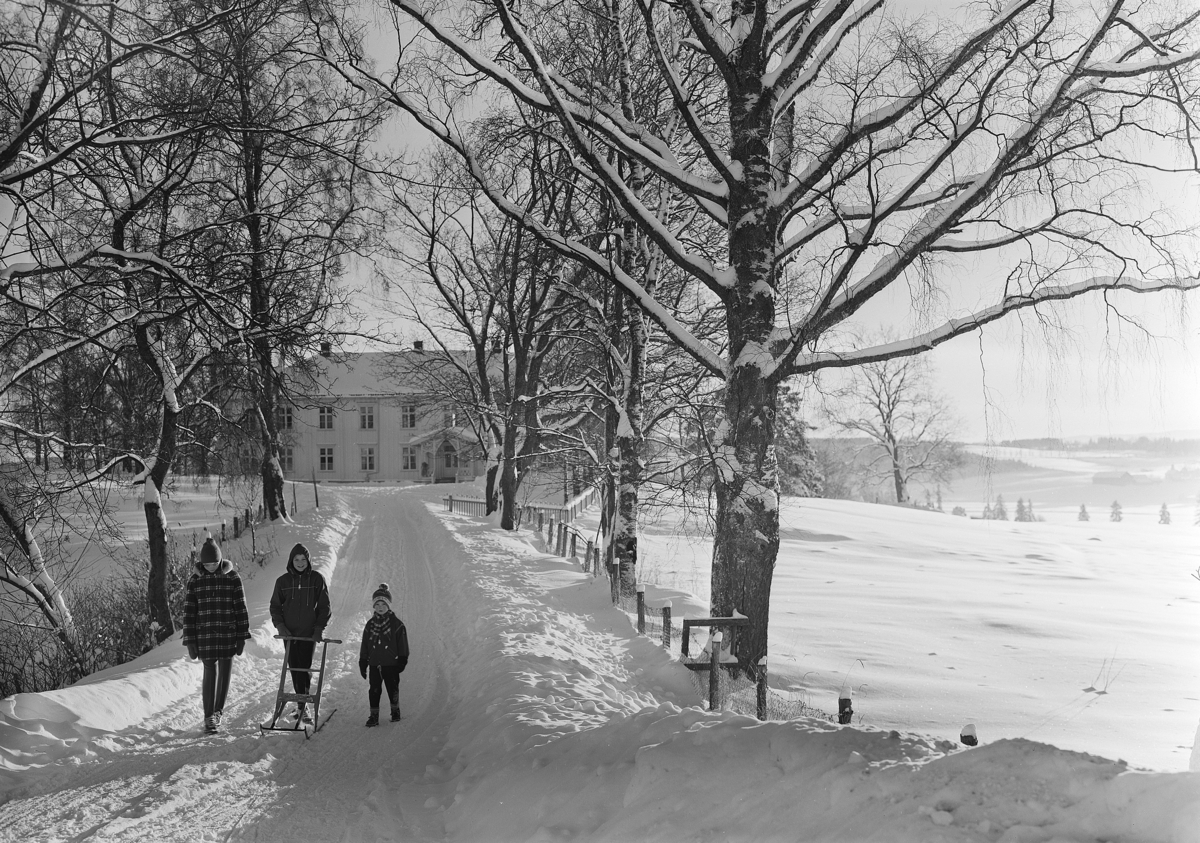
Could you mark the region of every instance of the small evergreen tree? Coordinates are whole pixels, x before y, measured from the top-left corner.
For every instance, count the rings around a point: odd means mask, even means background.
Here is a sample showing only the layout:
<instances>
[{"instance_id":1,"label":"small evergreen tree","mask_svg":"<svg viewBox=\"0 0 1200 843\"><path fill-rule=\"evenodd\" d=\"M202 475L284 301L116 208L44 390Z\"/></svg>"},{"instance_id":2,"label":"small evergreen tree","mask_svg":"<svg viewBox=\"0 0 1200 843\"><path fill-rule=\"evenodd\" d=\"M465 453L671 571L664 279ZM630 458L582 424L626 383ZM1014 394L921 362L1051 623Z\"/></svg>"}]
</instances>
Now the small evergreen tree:
<instances>
[{"instance_id":1,"label":"small evergreen tree","mask_svg":"<svg viewBox=\"0 0 1200 843\"><path fill-rule=\"evenodd\" d=\"M1090 517L1085 504L1081 504L1080 510L1077 519L1078 521L1085 522L1090 521Z\"/></svg>"},{"instance_id":2,"label":"small evergreen tree","mask_svg":"<svg viewBox=\"0 0 1200 843\"><path fill-rule=\"evenodd\" d=\"M1160 510L1159 517L1159 524L1169 525L1171 523L1171 519L1167 504L1164 502Z\"/></svg>"},{"instance_id":3,"label":"small evergreen tree","mask_svg":"<svg viewBox=\"0 0 1200 843\"><path fill-rule=\"evenodd\" d=\"M983 520L992 520L992 509L990 503L986 503L983 509L982 516Z\"/></svg>"},{"instance_id":4,"label":"small evergreen tree","mask_svg":"<svg viewBox=\"0 0 1200 843\"><path fill-rule=\"evenodd\" d=\"M1008 521L1008 516L1004 501L1003 496L998 494L995 502L992 508L992 516L994 520Z\"/></svg>"},{"instance_id":5,"label":"small evergreen tree","mask_svg":"<svg viewBox=\"0 0 1200 843\"><path fill-rule=\"evenodd\" d=\"M1033 509L1032 498L1026 504L1026 521L1033 522L1037 520L1035 517Z\"/></svg>"},{"instance_id":6,"label":"small evergreen tree","mask_svg":"<svg viewBox=\"0 0 1200 843\"><path fill-rule=\"evenodd\" d=\"M1023 498L1019 497L1017 502L1014 520L1018 522L1024 522L1028 520L1027 511Z\"/></svg>"},{"instance_id":7,"label":"small evergreen tree","mask_svg":"<svg viewBox=\"0 0 1200 843\"><path fill-rule=\"evenodd\" d=\"M1122 521L1122 511L1120 503L1114 500L1111 507L1110 521L1114 522L1118 522Z\"/></svg>"},{"instance_id":8,"label":"small evergreen tree","mask_svg":"<svg viewBox=\"0 0 1200 843\"><path fill-rule=\"evenodd\" d=\"M967 516L967 512L964 507L960 506L955 506L952 511L952 515L965 517Z\"/></svg>"},{"instance_id":9,"label":"small evergreen tree","mask_svg":"<svg viewBox=\"0 0 1200 843\"><path fill-rule=\"evenodd\" d=\"M776 432L776 449L780 490L782 494L804 497L819 497L824 494L825 484L818 458L808 439L808 431L813 428L803 417L800 393L790 388L781 393Z\"/></svg>"},{"instance_id":10,"label":"small evergreen tree","mask_svg":"<svg viewBox=\"0 0 1200 843\"><path fill-rule=\"evenodd\" d=\"M936 490L936 505L937 511L942 512L943 510L943 503L941 490L939 485Z\"/></svg>"}]
</instances>

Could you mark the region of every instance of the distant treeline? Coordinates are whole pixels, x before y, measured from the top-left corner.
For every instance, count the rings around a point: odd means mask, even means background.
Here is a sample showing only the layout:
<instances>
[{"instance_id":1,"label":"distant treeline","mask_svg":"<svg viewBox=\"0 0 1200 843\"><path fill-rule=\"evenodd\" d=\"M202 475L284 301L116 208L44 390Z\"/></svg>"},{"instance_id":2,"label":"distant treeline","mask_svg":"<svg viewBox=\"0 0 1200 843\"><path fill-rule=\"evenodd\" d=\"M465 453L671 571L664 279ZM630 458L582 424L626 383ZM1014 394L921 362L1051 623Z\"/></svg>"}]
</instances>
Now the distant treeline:
<instances>
[{"instance_id":1,"label":"distant treeline","mask_svg":"<svg viewBox=\"0 0 1200 843\"><path fill-rule=\"evenodd\" d=\"M1200 452L1200 440L1193 439L1154 438L1143 436L1135 438L1109 437L1092 438L1086 441L1055 438L1040 438L1005 440L999 443L1002 446L1043 450L1082 451L1119 449L1161 454L1190 454Z\"/></svg>"}]
</instances>

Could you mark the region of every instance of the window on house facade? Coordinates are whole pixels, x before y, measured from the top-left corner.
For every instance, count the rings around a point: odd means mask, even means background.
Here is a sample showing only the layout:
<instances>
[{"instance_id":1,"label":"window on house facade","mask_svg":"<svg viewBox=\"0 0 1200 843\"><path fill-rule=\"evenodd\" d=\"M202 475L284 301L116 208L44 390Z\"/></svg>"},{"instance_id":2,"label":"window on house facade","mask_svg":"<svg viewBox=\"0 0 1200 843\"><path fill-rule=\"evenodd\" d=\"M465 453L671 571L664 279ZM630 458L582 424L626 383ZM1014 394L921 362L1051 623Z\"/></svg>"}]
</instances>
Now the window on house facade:
<instances>
[{"instance_id":1,"label":"window on house facade","mask_svg":"<svg viewBox=\"0 0 1200 843\"><path fill-rule=\"evenodd\" d=\"M405 446L402 449L402 470L409 471L416 470L417 466L417 455L416 448Z\"/></svg>"},{"instance_id":2,"label":"window on house facade","mask_svg":"<svg viewBox=\"0 0 1200 843\"><path fill-rule=\"evenodd\" d=\"M329 406L321 406L319 409L319 429L326 430L332 430L334 426L335 411L333 407Z\"/></svg>"},{"instance_id":3,"label":"window on house facade","mask_svg":"<svg viewBox=\"0 0 1200 843\"><path fill-rule=\"evenodd\" d=\"M375 447L360 447L360 456L361 470L371 472L375 471Z\"/></svg>"},{"instance_id":4,"label":"window on house facade","mask_svg":"<svg viewBox=\"0 0 1200 843\"><path fill-rule=\"evenodd\" d=\"M411 429L416 427L417 406L413 404L401 405L401 427L405 429Z\"/></svg>"},{"instance_id":5,"label":"window on house facade","mask_svg":"<svg viewBox=\"0 0 1200 843\"><path fill-rule=\"evenodd\" d=\"M451 427L455 425L456 415L454 408L447 408L443 410L443 427Z\"/></svg>"},{"instance_id":6,"label":"window on house facade","mask_svg":"<svg viewBox=\"0 0 1200 843\"><path fill-rule=\"evenodd\" d=\"M375 407L372 405L364 405L360 407L360 429L367 430L374 429L375 423Z\"/></svg>"},{"instance_id":7,"label":"window on house facade","mask_svg":"<svg viewBox=\"0 0 1200 843\"><path fill-rule=\"evenodd\" d=\"M279 430L292 430L294 425L293 408L287 404L279 407L277 416L278 420L277 425Z\"/></svg>"},{"instance_id":8,"label":"window on house facade","mask_svg":"<svg viewBox=\"0 0 1200 843\"><path fill-rule=\"evenodd\" d=\"M441 447L444 463L445 469L457 469L459 465L458 455L455 449L447 442Z\"/></svg>"},{"instance_id":9,"label":"window on house facade","mask_svg":"<svg viewBox=\"0 0 1200 843\"><path fill-rule=\"evenodd\" d=\"M334 471L334 447L321 447L319 450L319 470L324 471Z\"/></svg>"},{"instance_id":10,"label":"window on house facade","mask_svg":"<svg viewBox=\"0 0 1200 843\"><path fill-rule=\"evenodd\" d=\"M293 447L284 446L280 450L280 462L282 471L286 473L293 473L294 465L294 452Z\"/></svg>"}]
</instances>

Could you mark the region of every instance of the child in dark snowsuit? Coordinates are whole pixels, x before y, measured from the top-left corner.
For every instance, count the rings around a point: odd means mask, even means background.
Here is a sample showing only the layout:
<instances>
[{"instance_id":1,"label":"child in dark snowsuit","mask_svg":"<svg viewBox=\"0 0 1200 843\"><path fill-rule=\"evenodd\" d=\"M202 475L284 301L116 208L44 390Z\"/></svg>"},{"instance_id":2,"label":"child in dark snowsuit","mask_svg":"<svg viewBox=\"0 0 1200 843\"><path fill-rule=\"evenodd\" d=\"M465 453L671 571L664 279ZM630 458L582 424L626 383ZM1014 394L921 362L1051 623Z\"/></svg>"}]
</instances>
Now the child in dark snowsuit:
<instances>
[{"instance_id":1,"label":"child in dark snowsuit","mask_svg":"<svg viewBox=\"0 0 1200 843\"><path fill-rule=\"evenodd\" d=\"M182 640L190 658L203 660L202 699L205 732L214 733L220 729L230 676L233 657L242 654L246 639L250 638L249 621L242 583L228 560L223 560L220 548L211 537L201 547L195 572L186 585Z\"/></svg>"},{"instance_id":2,"label":"child in dark snowsuit","mask_svg":"<svg viewBox=\"0 0 1200 843\"><path fill-rule=\"evenodd\" d=\"M291 550L286 570L276 581L270 602L271 619L280 636L291 636L321 640L331 615L328 590L323 576L312 568L308 549L298 542ZM315 644L313 640L292 640L288 652L288 666L297 669L292 671L292 683L296 694L309 694L311 674L306 670L311 667ZM298 702L295 714L297 720L308 723L313 722L305 704Z\"/></svg>"},{"instance_id":3,"label":"child in dark snowsuit","mask_svg":"<svg viewBox=\"0 0 1200 843\"><path fill-rule=\"evenodd\" d=\"M398 703L398 691L399 675L406 667L409 656L409 647L405 625L391 610L392 595L385 582L372 595L374 615L365 624L360 651L359 667L363 678L369 678L369 694L370 714L365 726L378 726L381 685L386 688L391 707L391 719L394 723L402 718Z\"/></svg>"}]
</instances>

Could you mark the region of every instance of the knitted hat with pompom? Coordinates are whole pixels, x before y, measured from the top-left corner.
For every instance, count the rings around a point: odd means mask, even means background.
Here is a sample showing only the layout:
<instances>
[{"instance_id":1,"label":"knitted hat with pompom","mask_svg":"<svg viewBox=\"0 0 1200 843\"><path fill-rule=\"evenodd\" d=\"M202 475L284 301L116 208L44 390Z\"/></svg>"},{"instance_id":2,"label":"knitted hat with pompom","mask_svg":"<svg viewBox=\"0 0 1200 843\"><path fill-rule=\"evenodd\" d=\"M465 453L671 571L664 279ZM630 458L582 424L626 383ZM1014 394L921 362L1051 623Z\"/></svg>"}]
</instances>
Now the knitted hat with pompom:
<instances>
[{"instance_id":1,"label":"knitted hat with pompom","mask_svg":"<svg viewBox=\"0 0 1200 843\"><path fill-rule=\"evenodd\" d=\"M199 552L199 561L201 565L212 564L219 564L222 559L222 554L220 548L216 543L212 537L206 539Z\"/></svg>"},{"instance_id":2,"label":"knitted hat with pompom","mask_svg":"<svg viewBox=\"0 0 1200 843\"><path fill-rule=\"evenodd\" d=\"M372 606L379 600L383 600L387 603L389 610L391 607L392 599L392 595L387 584L382 582L379 587L374 592L372 596Z\"/></svg>"}]
</instances>

